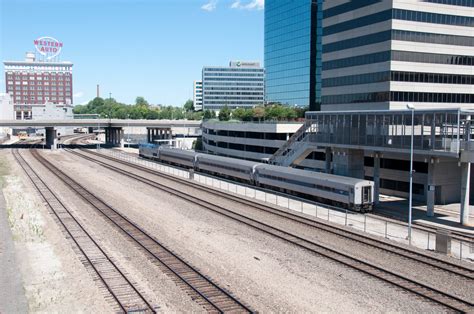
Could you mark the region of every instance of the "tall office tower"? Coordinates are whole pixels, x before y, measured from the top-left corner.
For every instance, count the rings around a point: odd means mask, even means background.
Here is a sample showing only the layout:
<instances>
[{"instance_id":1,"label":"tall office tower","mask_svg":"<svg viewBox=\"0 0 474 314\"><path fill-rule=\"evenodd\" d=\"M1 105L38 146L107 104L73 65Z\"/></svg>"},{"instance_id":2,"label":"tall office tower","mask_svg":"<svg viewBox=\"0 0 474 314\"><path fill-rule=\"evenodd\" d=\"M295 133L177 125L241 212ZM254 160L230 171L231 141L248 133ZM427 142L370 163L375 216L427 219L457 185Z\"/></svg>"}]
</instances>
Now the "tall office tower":
<instances>
[{"instance_id":1,"label":"tall office tower","mask_svg":"<svg viewBox=\"0 0 474 314\"><path fill-rule=\"evenodd\" d=\"M25 61L4 61L6 92L10 94L15 108L17 119L30 119L32 115L32 105L42 105L46 103L72 105L73 100L72 69L73 65L71 62L51 61L37 61L34 53L28 52Z\"/></svg>"},{"instance_id":2,"label":"tall office tower","mask_svg":"<svg viewBox=\"0 0 474 314\"><path fill-rule=\"evenodd\" d=\"M271 103L279 103L294 106L309 106L311 110L319 110L321 99L321 50L322 4L323 0L265 0L264 35L264 64L266 73L265 84L265 101Z\"/></svg>"},{"instance_id":3,"label":"tall office tower","mask_svg":"<svg viewBox=\"0 0 474 314\"><path fill-rule=\"evenodd\" d=\"M231 61L228 67L216 66L203 66L202 75L203 103L203 109L219 110L226 106L232 109L237 108L249 108L259 105L263 105L264 101L264 80L265 72L258 62L251 62Z\"/></svg>"},{"instance_id":4,"label":"tall office tower","mask_svg":"<svg viewBox=\"0 0 474 314\"><path fill-rule=\"evenodd\" d=\"M193 98L194 110L197 111L201 111L203 108L203 96L202 81L194 81L193 84Z\"/></svg>"},{"instance_id":5,"label":"tall office tower","mask_svg":"<svg viewBox=\"0 0 474 314\"><path fill-rule=\"evenodd\" d=\"M357 1L340 0L336 1L325 1L323 7L323 69L322 110L405 109L408 102L418 108L441 108L474 107L474 0L375 0Z\"/></svg>"}]
</instances>

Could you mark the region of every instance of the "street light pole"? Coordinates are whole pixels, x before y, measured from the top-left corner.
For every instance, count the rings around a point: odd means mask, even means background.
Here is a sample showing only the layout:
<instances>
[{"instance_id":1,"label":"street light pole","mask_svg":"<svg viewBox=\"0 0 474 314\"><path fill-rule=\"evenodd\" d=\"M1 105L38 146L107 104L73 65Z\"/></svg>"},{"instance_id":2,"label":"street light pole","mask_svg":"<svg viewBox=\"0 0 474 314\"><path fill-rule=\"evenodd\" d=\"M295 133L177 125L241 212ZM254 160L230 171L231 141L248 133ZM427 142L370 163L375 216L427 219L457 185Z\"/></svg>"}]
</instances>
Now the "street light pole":
<instances>
[{"instance_id":1,"label":"street light pole","mask_svg":"<svg viewBox=\"0 0 474 314\"><path fill-rule=\"evenodd\" d=\"M127 115L128 129L127 138L128 148L130 148L130 120L129 122L130 118L130 115L129 114Z\"/></svg>"},{"instance_id":2,"label":"street light pole","mask_svg":"<svg viewBox=\"0 0 474 314\"><path fill-rule=\"evenodd\" d=\"M97 150L100 150L100 115L99 117L98 123L97 138L98 142L97 143Z\"/></svg>"},{"instance_id":3,"label":"street light pole","mask_svg":"<svg viewBox=\"0 0 474 314\"><path fill-rule=\"evenodd\" d=\"M414 140L414 117L415 107L411 104L407 104L407 108L412 111L411 112L411 120L412 124L411 129L411 143L410 156L410 160L409 193L409 208L408 229L408 237L409 245L413 244L412 243L412 209L413 187L413 162Z\"/></svg>"}]
</instances>

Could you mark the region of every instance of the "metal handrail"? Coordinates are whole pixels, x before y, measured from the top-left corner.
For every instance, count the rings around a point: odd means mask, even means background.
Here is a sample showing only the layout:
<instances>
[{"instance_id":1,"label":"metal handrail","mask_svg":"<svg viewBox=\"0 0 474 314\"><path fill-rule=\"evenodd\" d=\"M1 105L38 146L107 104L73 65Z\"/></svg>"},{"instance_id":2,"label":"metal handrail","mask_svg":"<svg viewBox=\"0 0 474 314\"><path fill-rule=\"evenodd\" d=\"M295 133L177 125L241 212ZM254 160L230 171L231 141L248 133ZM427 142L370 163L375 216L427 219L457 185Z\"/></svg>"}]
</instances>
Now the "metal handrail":
<instances>
[{"instance_id":1,"label":"metal handrail","mask_svg":"<svg viewBox=\"0 0 474 314\"><path fill-rule=\"evenodd\" d=\"M285 143L269 158L269 162L274 164L276 160L280 157L287 157L291 156L295 149L288 150L288 148L292 146L295 143L301 142L306 136L306 132L310 126L312 124L307 121L289 138L289 140Z\"/></svg>"}]
</instances>

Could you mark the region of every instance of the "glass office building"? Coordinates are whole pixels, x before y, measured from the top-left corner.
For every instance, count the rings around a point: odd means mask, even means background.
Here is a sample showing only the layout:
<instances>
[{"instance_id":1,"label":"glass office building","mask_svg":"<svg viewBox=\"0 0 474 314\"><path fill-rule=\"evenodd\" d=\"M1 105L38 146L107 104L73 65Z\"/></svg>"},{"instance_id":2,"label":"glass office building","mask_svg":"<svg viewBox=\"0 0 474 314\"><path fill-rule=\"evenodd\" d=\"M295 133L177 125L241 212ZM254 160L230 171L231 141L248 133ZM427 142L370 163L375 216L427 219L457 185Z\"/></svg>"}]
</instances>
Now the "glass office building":
<instances>
[{"instance_id":1,"label":"glass office building","mask_svg":"<svg viewBox=\"0 0 474 314\"><path fill-rule=\"evenodd\" d=\"M265 0L265 17L264 52L266 76L265 81L265 99L267 103L279 103L294 106L309 106L311 110L318 110L321 99L321 48L322 0Z\"/></svg>"},{"instance_id":2,"label":"glass office building","mask_svg":"<svg viewBox=\"0 0 474 314\"><path fill-rule=\"evenodd\" d=\"M474 104L474 78L472 69L474 64L474 0L423 0L417 1L395 0L390 1L374 0L361 1L346 0L344 1L325 1L323 9L323 84L322 110L360 110L405 109L408 102L412 103L417 109L446 108L472 108Z\"/></svg>"}]
</instances>

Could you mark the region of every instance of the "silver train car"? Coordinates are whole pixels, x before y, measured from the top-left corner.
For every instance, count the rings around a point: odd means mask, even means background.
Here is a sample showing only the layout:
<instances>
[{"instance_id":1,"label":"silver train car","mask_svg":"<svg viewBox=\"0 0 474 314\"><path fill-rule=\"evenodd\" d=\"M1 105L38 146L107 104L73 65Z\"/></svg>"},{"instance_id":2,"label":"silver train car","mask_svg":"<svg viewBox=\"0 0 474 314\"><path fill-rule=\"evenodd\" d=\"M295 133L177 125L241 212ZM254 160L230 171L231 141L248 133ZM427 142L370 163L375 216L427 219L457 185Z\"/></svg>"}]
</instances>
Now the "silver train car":
<instances>
[{"instance_id":1,"label":"silver train car","mask_svg":"<svg viewBox=\"0 0 474 314\"><path fill-rule=\"evenodd\" d=\"M254 183L253 176L254 167L260 163L255 162L219 156L207 154L197 154L195 164L195 170L212 174L226 177L235 179L236 178L242 181L249 183Z\"/></svg>"},{"instance_id":2,"label":"silver train car","mask_svg":"<svg viewBox=\"0 0 474 314\"><path fill-rule=\"evenodd\" d=\"M317 201L325 203L329 200L332 205L346 207L358 211L367 211L372 209L373 199L373 182L371 181L322 173L313 172L286 167L277 166L265 164L260 164L255 168L254 177L257 186L280 190L287 193L308 198L309 197Z\"/></svg>"},{"instance_id":3,"label":"silver train car","mask_svg":"<svg viewBox=\"0 0 474 314\"><path fill-rule=\"evenodd\" d=\"M372 181L334 175L271 165L227 157L198 153L191 151L169 148L161 146L152 148L145 146L140 148L140 156L187 168L192 168L196 171L203 172L218 176L232 179L249 184L274 190L314 200L319 202L363 212L372 210L374 189Z\"/></svg>"},{"instance_id":4,"label":"silver train car","mask_svg":"<svg viewBox=\"0 0 474 314\"><path fill-rule=\"evenodd\" d=\"M193 151L188 150L176 149L160 147L158 150L158 157L160 161L163 161L168 163L186 167L187 168L194 168L195 160L197 154Z\"/></svg>"}]
</instances>

